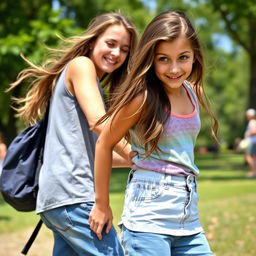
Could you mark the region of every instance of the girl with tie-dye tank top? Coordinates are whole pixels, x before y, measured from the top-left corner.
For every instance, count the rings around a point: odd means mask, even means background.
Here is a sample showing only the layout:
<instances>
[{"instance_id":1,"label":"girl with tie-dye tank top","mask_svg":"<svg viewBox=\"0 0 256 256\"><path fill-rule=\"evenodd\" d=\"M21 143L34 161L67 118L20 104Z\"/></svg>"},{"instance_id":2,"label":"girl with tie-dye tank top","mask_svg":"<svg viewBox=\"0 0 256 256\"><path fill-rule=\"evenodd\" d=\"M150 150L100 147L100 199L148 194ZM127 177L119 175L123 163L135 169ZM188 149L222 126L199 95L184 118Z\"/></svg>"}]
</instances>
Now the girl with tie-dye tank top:
<instances>
[{"instance_id":1,"label":"girl with tie-dye tank top","mask_svg":"<svg viewBox=\"0 0 256 256\"><path fill-rule=\"evenodd\" d=\"M178 12L164 12L153 19L143 33L136 53L133 58L130 72L126 80L121 86L115 97L113 104L107 113L99 123L109 119L97 142L95 164L95 182L96 202L90 214L90 227L101 239L101 230L107 222L108 229L112 224L112 214L109 204L109 180L111 169L111 159L112 151L117 142L125 136L131 144L134 151L139 153L133 158L133 165L128 180L121 223L122 231L122 241L126 255L152 256L213 255L199 220L197 204L198 200L196 178L200 173L194 161L194 150L196 139L200 129L199 104L207 111L212 118L213 122L212 132L215 137L217 132L217 121L207 105L203 85L203 58L199 42L194 28L184 13Z\"/></svg>"}]
</instances>

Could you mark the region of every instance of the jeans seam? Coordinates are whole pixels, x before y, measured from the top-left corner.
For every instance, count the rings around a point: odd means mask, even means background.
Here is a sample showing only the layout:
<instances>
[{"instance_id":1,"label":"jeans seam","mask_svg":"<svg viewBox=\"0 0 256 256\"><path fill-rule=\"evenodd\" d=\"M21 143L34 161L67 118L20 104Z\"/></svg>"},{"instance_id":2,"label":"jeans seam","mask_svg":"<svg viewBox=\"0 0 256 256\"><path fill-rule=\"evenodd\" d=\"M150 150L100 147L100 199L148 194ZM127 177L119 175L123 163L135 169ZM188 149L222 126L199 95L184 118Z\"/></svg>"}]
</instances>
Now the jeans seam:
<instances>
[{"instance_id":1,"label":"jeans seam","mask_svg":"<svg viewBox=\"0 0 256 256\"><path fill-rule=\"evenodd\" d=\"M70 226L69 224L65 230L64 229L65 232L72 228L74 225L68 213L68 211L66 207L65 208L65 215L67 219L70 224Z\"/></svg>"}]
</instances>

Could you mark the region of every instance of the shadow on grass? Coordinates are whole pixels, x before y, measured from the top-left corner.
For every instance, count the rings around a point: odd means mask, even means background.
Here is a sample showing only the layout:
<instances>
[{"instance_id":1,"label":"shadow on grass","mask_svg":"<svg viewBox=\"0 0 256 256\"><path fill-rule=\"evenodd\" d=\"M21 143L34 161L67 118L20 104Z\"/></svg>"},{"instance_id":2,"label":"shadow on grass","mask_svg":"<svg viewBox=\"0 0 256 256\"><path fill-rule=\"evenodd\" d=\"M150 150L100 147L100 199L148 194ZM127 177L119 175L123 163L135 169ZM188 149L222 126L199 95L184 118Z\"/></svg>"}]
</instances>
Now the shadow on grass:
<instances>
[{"instance_id":1,"label":"shadow on grass","mask_svg":"<svg viewBox=\"0 0 256 256\"><path fill-rule=\"evenodd\" d=\"M0 194L0 205L2 205L6 203L3 198L1 192Z\"/></svg>"},{"instance_id":2,"label":"shadow on grass","mask_svg":"<svg viewBox=\"0 0 256 256\"><path fill-rule=\"evenodd\" d=\"M229 176L231 177L225 176L217 176L203 177L199 177L198 180L201 181L211 180L212 181L248 181L249 179L244 176L238 175L236 176ZM256 179L255 180L256 182Z\"/></svg>"},{"instance_id":3,"label":"shadow on grass","mask_svg":"<svg viewBox=\"0 0 256 256\"><path fill-rule=\"evenodd\" d=\"M11 217L10 216L2 215L0 213L0 221L10 221L11 219ZM7 204L2 197L1 192L0 194L0 205L2 205Z\"/></svg>"},{"instance_id":4,"label":"shadow on grass","mask_svg":"<svg viewBox=\"0 0 256 256\"><path fill-rule=\"evenodd\" d=\"M202 170L213 171L217 171L224 168L226 166L223 164L207 165L202 164L198 164L199 169ZM226 165L230 171L239 170L246 170L248 168L247 165L243 164L228 164Z\"/></svg>"},{"instance_id":5,"label":"shadow on grass","mask_svg":"<svg viewBox=\"0 0 256 256\"><path fill-rule=\"evenodd\" d=\"M9 221L12 219L8 216L1 216L0 214L0 221Z\"/></svg>"}]
</instances>

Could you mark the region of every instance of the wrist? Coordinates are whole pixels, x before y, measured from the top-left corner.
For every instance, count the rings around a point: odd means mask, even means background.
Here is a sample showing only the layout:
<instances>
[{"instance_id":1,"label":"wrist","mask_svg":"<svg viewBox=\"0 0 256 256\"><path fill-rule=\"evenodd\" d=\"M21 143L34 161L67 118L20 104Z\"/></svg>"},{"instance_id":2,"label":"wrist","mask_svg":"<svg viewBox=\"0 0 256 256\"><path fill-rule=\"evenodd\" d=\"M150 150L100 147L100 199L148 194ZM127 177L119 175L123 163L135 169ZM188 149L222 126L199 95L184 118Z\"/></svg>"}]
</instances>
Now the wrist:
<instances>
[{"instance_id":1,"label":"wrist","mask_svg":"<svg viewBox=\"0 0 256 256\"><path fill-rule=\"evenodd\" d=\"M109 198L103 198L95 197L95 203L98 207L103 208L108 208L110 204L109 203Z\"/></svg>"}]
</instances>

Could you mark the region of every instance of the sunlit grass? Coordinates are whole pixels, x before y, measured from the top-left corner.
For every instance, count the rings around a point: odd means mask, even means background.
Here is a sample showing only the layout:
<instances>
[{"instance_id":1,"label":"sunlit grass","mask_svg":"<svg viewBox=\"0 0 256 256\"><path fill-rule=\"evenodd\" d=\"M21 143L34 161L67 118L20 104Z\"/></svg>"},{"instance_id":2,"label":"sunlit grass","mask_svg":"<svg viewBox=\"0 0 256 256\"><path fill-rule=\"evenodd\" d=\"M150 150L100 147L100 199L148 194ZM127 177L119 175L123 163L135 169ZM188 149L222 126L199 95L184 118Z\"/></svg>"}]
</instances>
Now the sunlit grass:
<instances>
[{"instance_id":1,"label":"sunlit grass","mask_svg":"<svg viewBox=\"0 0 256 256\"><path fill-rule=\"evenodd\" d=\"M228 153L218 155L217 157L210 154L196 156L196 161L201 171L198 181L199 201L199 208L201 223L205 230L213 251L216 256L252 256L256 255L256 245L255 241L256 227L256 179L248 179L244 177L248 170L244 163L243 155ZM123 193L125 189L128 171L126 168L121 170L113 170L111 184L112 190L111 197L111 201L114 214L114 222L115 226L119 222L122 210Z\"/></svg>"},{"instance_id":2,"label":"sunlit grass","mask_svg":"<svg viewBox=\"0 0 256 256\"><path fill-rule=\"evenodd\" d=\"M256 256L256 179L250 179L244 178L248 169L245 165L243 155L230 153L223 153L218 156L214 156L210 154L196 156L196 162L200 169L201 173L198 179L199 202L200 218L212 248L216 256ZM35 225L38 220L38 216L33 213L23 213L17 212L0 199L0 233L2 234L17 231ZM120 220L123 204L123 200L129 169L113 169L111 180L111 204L114 215L114 224L117 228L117 224Z\"/></svg>"}]
</instances>

